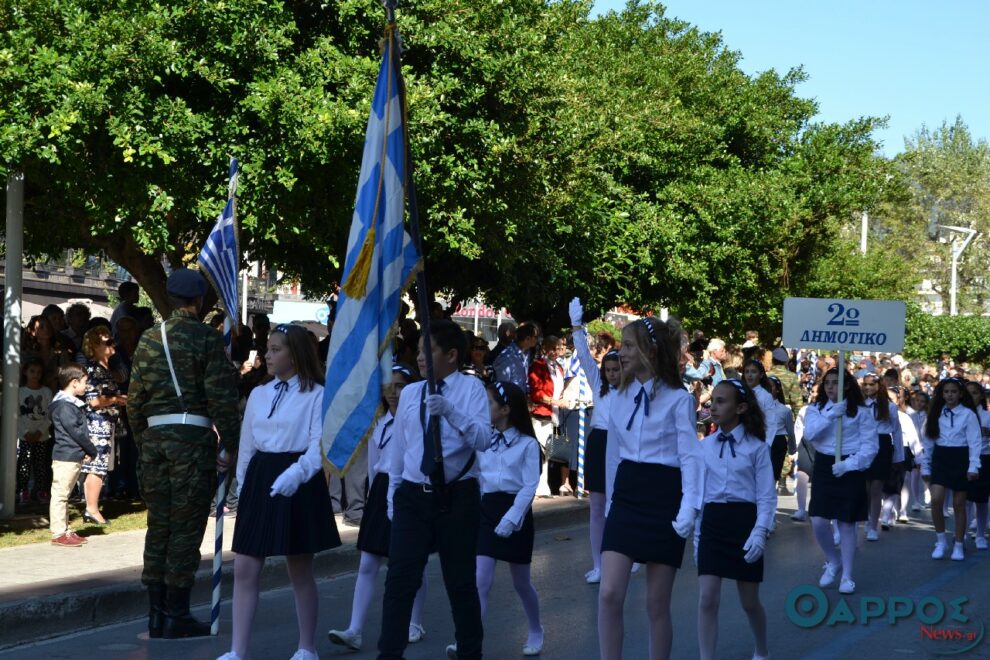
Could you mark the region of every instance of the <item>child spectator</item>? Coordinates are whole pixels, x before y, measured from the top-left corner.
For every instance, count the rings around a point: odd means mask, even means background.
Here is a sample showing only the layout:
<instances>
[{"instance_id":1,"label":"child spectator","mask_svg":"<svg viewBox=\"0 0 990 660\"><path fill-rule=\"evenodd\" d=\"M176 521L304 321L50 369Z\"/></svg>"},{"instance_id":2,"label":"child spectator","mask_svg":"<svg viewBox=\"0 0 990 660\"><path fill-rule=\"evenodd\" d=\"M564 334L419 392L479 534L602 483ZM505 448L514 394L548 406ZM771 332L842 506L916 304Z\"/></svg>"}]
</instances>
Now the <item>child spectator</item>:
<instances>
[{"instance_id":1,"label":"child spectator","mask_svg":"<svg viewBox=\"0 0 990 660\"><path fill-rule=\"evenodd\" d=\"M85 394L88 379L85 370L79 364L71 363L60 367L58 378L60 390L54 397L49 410L55 433L55 442L52 465L53 476L50 506L50 529L53 535L52 544L63 547L77 547L86 543L85 539L69 529L67 523L67 498L77 480L83 464L88 463L97 456L97 449L89 439L88 424L84 409L86 405L79 397Z\"/></svg>"},{"instance_id":2,"label":"child spectator","mask_svg":"<svg viewBox=\"0 0 990 660\"><path fill-rule=\"evenodd\" d=\"M42 384L44 373L44 362L39 358L33 357L26 360L22 369L25 384L19 388L19 399L20 413L18 419L17 491L21 494L22 504L33 498L43 501L47 500L49 486L46 471L51 425L47 412L52 399L52 390Z\"/></svg>"}]
</instances>

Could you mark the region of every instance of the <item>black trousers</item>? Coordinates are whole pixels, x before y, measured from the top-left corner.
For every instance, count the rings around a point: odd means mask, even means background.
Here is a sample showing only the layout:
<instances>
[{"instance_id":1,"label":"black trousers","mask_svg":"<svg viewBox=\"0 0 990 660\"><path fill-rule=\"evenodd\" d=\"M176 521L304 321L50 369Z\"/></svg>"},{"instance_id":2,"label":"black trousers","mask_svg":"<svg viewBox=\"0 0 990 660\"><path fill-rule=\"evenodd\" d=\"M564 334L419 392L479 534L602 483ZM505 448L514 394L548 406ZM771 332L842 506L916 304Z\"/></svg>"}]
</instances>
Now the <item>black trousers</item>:
<instances>
[{"instance_id":1,"label":"black trousers","mask_svg":"<svg viewBox=\"0 0 990 660\"><path fill-rule=\"evenodd\" d=\"M383 604L381 633L378 660L401 659L408 642L408 632L414 598L421 585L424 568L432 551L439 553L444 582L453 615L459 660L481 659L483 634L479 598L476 585L476 554L480 515L480 490L475 478L452 483L449 512L441 513L436 493L425 492L421 485L403 482L394 493L392 527L389 560Z\"/></svg>"}]
</instances>

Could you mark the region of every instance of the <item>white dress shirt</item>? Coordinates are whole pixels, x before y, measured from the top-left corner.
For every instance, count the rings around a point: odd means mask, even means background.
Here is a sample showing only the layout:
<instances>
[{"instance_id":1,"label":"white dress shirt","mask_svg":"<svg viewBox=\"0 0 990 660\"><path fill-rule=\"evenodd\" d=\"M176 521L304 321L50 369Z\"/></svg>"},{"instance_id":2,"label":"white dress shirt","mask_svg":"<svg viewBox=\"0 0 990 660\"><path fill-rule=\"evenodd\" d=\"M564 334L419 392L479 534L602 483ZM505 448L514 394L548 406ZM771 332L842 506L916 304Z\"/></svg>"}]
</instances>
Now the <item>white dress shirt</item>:
<instances>
[{"instance_id":1,"label":"white dress shirt","mask_svg":"<svg viewBox=\"0 0 990 660\"><path fill-rule=\"evenodd\" d=\"M804 437L813 444L817 452L835 457L835 438L837 423L837 418L841 416L842 430L842 454L848 457L847 461L851 469L861 471L868 469L879 450L879 442L876 423L871 409L862 405L857 407L856 417L849 417L845 412L845 402L839 406L828 400L822 409L817 404L809 406L805 416Z\"/></svg>"},{"instance_id":2,"label":"white dress shirt","mask_svg":"<svg viewBox=\"0 0 990 660\"><path fill-rule=\"evenodd\" d=\"M771 460L769 444L752 435L747 434L742 424L738 424L729 434L733 439L732 443L720 440L721 429L703 439L700 446L704 464L703 481L703 503L751 502L757 505L756 526L768 530L772 523L777 503L777 492Z\"/></svg>"},{"instance_id":3,"label":"white dress shirt","mask_svg":"<svg viewBox=\"0 0 990 660\"><path fill-rule=\"evenodd\" d=\"M920 441L920 437L910 416L906 413L898 410L898 418L902 429L903 447L909 449L914 457L920 457L923 451L923 447Z\"/></svg>"},{"instance_id":4,"label":"white dress shirt","mask_svg":"<svg viewBox=\"0 0 990 660\"><path fill-rule=\"evenodd\" d=\"M368 477L370 485L378 474L388 474L391 464L394 444L392 444L394 425L394 417L390 411L386 411L384 415L380 418L372 434L368 439L367 451L368 463Z\"/></svg>"},{"instance_id":5,"label":"white dress shirt","mask_svg":"<svg viewBox=\"0 0 990 660\"><path fill-rule=\"evenodd\" d=\"M983 435L983 429L990 430L990 410L982 409L978 409L980 427L981 425L981 434L982 444L981 455L986 455L990 454L990 437Z\"/></svg>"},{"instance_id":6,"label":"white dress shirt","mask_svg":"<svg viewBox=\"0 0 990 660\"><path fill-rule=\"evenodd\" d=\"M450 483L465 467L475 451L484 451L489 447L491 427L488 399L484 385L478 378L455 371L444 378L443 395L452 407L451 420L441 418L440 425L445 483ZM423 456L424 436L429 423L429 412L421 408L426 381L406 385L401 392L393 427L393 452L389 472L390 476L389 499L402 480L416 484L430 485L430 480L420 469ZM479 472L476 462L460 479L477 478Z\"/></svg>"},{"instance_id":7,"label":"white dress shirt","mask_svg":"<svg viewBox=\"0 0 990 660\"><path fill-rule=\"evenodd\" d=\"M893 451L892 463L899 463L904 461L904 453L903 449L904 445L903 430L899 418L899 410L896 404L892 402L888 402L888 420L876 420L878 434L887 434L892 437ZM876 398L866 399L866 404L874 414L875 419Z\"/></svg>"},{"instance_id":8,"label":"white dress shirt","mask_svg":"<svg viewBox=\"0 0 990 660\"><path fill-rule=\"evenodd\" d=\"M603 376L599 365L595 361L589 349L585 328L581 328L573 333L574 347L582 370L586 376L592 393L594 407L592 412L591 427L595 429L607 430L609 421L609 410L613 393L615 388L609 386L608 390L604 396L601 395L602 380Z\"/></svg>"},{"instance_id":9,"label":"white dress shirt","mask_svg":"<svg viewBox=\"0 0 990 660\"><path fill-rule=\"evenodd\" d=\"M643 383L634 380L625 390L616 390L610 411L608 448L616 444L619 460L659 464L681 469L683 497L695 508L700 508L701 459L696 431L695 398L681 388L672 388L663 383L655 384L652 379Z\"/></svg>"},{"instance_id":10,"label":"white dress shirt","mask_svg":"<svg viewBox=\"0 0 990 660\"><path fill-rule=\"evenodd\" d=\"M782 405L774 398L772 394L760 385L757 385L753 390L758 405L763 413L766 426L766 441L771 444L777 435L782 435L783 431L778 426L778 421L777 406Z\"/></svg>"},{"instance_id":11,"label":"white dress shirt","mask_svg":"<svg viewBox=\"0 0 990 660\"><path fill-rule=\"evenodd\" d=\"M269 453L304 452L297 462L303 468L304 482L312 478L322 467L323 459L321 445L323 426L322 404L323 400L323 386L314 383L311 389L305 392L300 391L298 375L285 382L277 379L253 389L247 402L241 428L236 474L239 491L243 483L250 460L258 451ZM281 382L287 384L273 411L272 406L279 394L276 388Z\"/></svg>"},{"instance_id":12,"label":"white dress shirt","mask_svg":"<svg viewBox=\"0 0 990 660\"><path fill-rule=\"evenodd\" d=\"M516 494L513 505L504 516L514 524L516 530L521 529L526 513L532 504L540 479L541 472L540 459L540 447L535 438L521 434L517 429L511 427L502 432L493 431L490 448L478 452L478 461L481 477L480 481L482 493L506 492Z\"/></svg>"},{"instance_id":13,"label":"white dress shirt","mask_svg":"<svg viewBox=\"0 0 990 660\"><path fill-rule=\"evenodd\" d=\"M980 455L983 444L982 434L979 419L974 411L962 405L958 405L951 409L946 405L938 418L939 428L939 438L935 439L929 437L926 433L922 435L922 443L924 447L923 458L921 462L923 475L931 475L931 461L935 445L946 447L969 447L968 473L977 473L981 464Z\"/></svg>"},{"instance_id":14,"label":"white dress shirt","mask_svg":"<svg viewBox=\"0 0 990 660\"><path fill-rule=\"evenodd\" d=\"M797 450L797 440L795 430L795 424L794 415L790 407L775 400L775 406L774 410L777 417L776 421L777 423L778 435L783 435L787 437L787 450L788 454L794 454ZM772 441L772 437L767 439Z\"/></svg>"}]
</instances>

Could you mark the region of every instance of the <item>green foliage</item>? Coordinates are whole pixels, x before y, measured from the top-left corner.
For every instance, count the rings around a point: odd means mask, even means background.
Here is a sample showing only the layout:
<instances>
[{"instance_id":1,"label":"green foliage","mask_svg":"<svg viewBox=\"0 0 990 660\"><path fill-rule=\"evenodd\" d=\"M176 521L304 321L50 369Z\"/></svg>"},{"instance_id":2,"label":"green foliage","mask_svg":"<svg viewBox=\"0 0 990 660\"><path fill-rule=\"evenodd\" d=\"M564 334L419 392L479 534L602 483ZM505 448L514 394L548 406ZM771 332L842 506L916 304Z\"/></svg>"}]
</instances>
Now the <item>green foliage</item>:
<instances>
[{"instance_id":1,"label":"green foliage","mask_svg":"<svg viewBox=\"0 0 990 660\"><path fill-rule=\"evenodd\" d=\"M944 351L957 361L964 361L986 364L990 363L990 318L983 316L934 316L924 313L916 304L909 304L907 311L905 345L904 354L906 358L934 363Z\"/></svg>"},{"instance_id":2,"label":"green foliage","mask_svg":"<svg viewBox=\"0 0 990 660\"><path fill-rule=\"evenodd\" d=\"M621 330L613 324L607 321L600 319L596 319L586 323L586 331L590 338L596 336L602 333L606 333L612 337L615 345L618 346L621 341Z\"/></svg>"},{"instance_id":3,"label":"green foliage","mask_svg":"<svg viewBox=\"0 0 990 660\"><path fill-rule=\"evenodd\" d=\"M746 75L720 37L666 16L658 2L632 2L623 10L593 20L586 0L409 0L400 6L413 154L430 283L456 301L480 295L519 318L534 318L552 329L566 324L566 300L580 294L590 312L622 302L644 310L666 306L688 324L723 334L753 328L775 335L784 296L865 291L882 298L903 292L900 278L873 272L851 252L842 230L881 197L892 168L877 155L870 117L839 125L813 123L816 104L795 94L803 70ZM25 0L0 6L0 173L23 168L28 182L26 249L34 253L69 247L105 252L131 272L163 308L164 259L175 265L193 260L224 202L226 159L235 154L243 165L238 209L244 248L251 257L302 281L310 294L327 293L340 278L384 18L377 1L181 0L165 4L115 0Z\"/></svg>"}]
</instances>

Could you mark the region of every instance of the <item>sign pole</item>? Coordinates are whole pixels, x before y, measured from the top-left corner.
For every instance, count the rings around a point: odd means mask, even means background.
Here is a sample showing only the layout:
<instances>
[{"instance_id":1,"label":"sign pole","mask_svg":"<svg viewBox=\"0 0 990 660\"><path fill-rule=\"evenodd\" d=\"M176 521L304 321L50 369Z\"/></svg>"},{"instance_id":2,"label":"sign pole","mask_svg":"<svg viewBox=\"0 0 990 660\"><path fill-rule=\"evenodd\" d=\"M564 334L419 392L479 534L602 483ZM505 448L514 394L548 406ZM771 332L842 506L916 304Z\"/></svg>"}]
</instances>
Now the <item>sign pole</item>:
<instances>
[{"instance_id":1,"label":"sign pole","mask_svg":"<svg viewBox=\"0 0 990 660\"><path fill-rule=\"evenodd\" d=\"M844 396L844 391L846 370L845 357L845 351L840 350L838 364L838 384L837 403L842 403ZM835 450L835 462L841 461L842 431L842 419L840 415L836 429Z\"/></svg>"}]
</instances>

